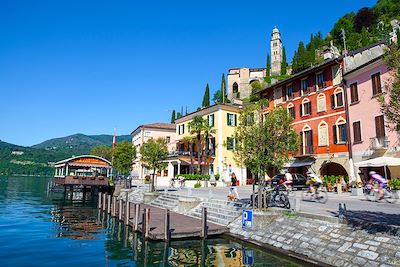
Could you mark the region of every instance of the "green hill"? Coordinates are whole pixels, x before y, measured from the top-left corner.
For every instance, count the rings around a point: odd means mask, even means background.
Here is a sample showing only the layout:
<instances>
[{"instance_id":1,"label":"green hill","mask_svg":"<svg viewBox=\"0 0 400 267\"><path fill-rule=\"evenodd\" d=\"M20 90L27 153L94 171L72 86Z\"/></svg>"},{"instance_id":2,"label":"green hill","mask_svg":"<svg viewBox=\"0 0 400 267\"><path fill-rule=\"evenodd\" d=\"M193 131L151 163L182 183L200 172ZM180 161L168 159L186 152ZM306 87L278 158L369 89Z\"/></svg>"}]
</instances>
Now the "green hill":
<instances>
[{"instance_id":1,"label":"green hill","mask_svg":"<svg viewBox=\"0 0 400 267\"><path fill-rule=\"evenodd\" d=\"M112 144L112 135L92 135L77 134L69 136L51 139L30 147L20 146L1 141L0 142L0 175L53 175L54 169L50 166L55 162L76 155L89 154L91 149L94 147L102 145L111 146ZM130 135L124 135L120 136L117 136L117 142L130 141L131 139Z\"/></svg>"}]
</instances>

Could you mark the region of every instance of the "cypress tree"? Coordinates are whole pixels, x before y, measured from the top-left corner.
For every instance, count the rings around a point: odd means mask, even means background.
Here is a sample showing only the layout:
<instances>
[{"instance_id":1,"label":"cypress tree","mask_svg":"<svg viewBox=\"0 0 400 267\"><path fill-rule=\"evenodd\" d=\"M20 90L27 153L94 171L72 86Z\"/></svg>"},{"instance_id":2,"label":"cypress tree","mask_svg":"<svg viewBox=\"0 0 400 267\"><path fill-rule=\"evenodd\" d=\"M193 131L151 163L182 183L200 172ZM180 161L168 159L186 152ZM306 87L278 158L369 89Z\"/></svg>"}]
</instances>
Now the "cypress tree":
<instances>
[{"instance_id":1,"label":"cypress tree","mask_svg":"<svg viewBox=\"0 0 400 267\"><path fill-rule=\"evenodd\" d=\"M179 112L177 112L177 119L181 118L182 116L183 115Z\"/></svg>"},{"instance_id":2,"label":"cypress tree","mask_svg":"<svg viewBox=\"0 0 400 267\"><path fill-rule=\"evenodd\" d=\"M281 75L286 75L287 73L287 66L286 51L285 46L283 46L282 56L281 71Z\"/></svg>"},{"instance_id":3,"label":"cypress tree","mask_svg":"<svg viewBox=\"0 0 400 267\"><path fill-rule=\"evenodd\" d=\"M220 96L219 104L220 103L226 103L227 98L226 93L226 83L224 73L222 75L221 84L220 93L221 91Z\"/></svg>"},{"instance_id":4,"label":"cypress tree","mask_svg":"<svg viewBox=\"0 0 400 267\"><path fill-rule=\"evenodd\" d=\"M202 107L209 107L210 105L210 97L209 84L207 83L203 98Z\"/></svg>"},{"instance_id":5,"label":"cypress tree","mask_svg":"<svg viewBox=\"0 0 400 267\"><path fill-rule=\"evenodd\" d=\"M269 52L267 55L266 71L267 72L266 75L269 76L270 76L271 70L271 58Z\"/></svg>"},{"instance_id":6,"label":"cypress tree","mask_svg":"<svg viewBox=\"0 0 400 267\"><path fill-rule=\"evenodd\" d=\"M174 124L175 122L176 117L175 110L173 110L171 116L171 124Z\"/></svg>"}]
</instances>

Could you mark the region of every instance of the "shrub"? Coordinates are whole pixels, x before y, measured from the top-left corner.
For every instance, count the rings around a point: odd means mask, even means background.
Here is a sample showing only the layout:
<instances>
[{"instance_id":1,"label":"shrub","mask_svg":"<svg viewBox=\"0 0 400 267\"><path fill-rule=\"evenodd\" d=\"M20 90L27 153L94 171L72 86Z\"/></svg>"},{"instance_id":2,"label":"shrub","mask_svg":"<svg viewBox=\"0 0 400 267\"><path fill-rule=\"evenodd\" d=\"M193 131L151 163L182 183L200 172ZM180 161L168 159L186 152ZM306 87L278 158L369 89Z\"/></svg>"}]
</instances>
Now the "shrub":
<instances>
[{"instance_id":1,"label":"shrub","mask_svg":"<svg viewBox=\"0 0 400 267\"><path fill-rule=\"evenodd\" d=\"M201 187L201 183L199 182L198 182L194 184L194 188L200 188Z\"/></svg>"},{"instance_id":2,"label":"shrub","mask_svg":"<svg viewBox=\"0 0 400 267\"><path fill-rule=\"evenodd\" d=\"M220 178L220 174L216 174L215 176L215 180L218 181Z\"/></svg>"},{"instance_id":3,"label":"shrub","mask_svg":"<svg viewBox=\"0 0 400 267\"><path fill-rule=\"evenodd\" d=\"M179 174L178 177L184 177L186 181L187 180L208 180L210 179L210 175L202 174ZM217 178L216 179L217 181Z\"/></svg>"},{"instance_id":4,"label":"shrub","mask_svg":"<svg viewBox=\"0 0 400 267\"><path fill-rule=\"evenodd\" d=\"M145 178L145 184L149 184L150 182L150 175L146 175Z\"/></svg>"},{"instance_id":5,"label":"shrub","mask_svg":"<svg viewBox=\"0 0 400 267\"><path fill-rule=\"evenodd\" d=\"M389 182L389 186L392 188L390 189L396 190L400 190L400 179L398 178L394 179L391 179Z\"/></svg>"}]
</instances>

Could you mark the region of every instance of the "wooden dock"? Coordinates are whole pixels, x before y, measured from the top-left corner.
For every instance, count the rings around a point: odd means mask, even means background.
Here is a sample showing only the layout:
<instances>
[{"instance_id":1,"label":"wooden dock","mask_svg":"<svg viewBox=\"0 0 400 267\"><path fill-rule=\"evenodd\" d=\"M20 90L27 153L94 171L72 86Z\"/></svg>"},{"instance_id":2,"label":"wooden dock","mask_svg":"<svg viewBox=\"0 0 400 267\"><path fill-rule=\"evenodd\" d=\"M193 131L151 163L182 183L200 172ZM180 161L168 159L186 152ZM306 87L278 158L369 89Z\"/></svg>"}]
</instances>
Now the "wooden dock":
<instances>
[{"instance_id":1,"label":"wooden dock","mask_svg":"<svg viewBox=\"0 0 400 267\"><path fill-rule=\"evenodd\" d=\"M197 238L201 237L202 225L202 220L194 217L192 217L174 212L170 211L170 233L171 239ZM165 237L165 209L145 204L140 204L139 220L138 227L138 231L142 232L142 220L145 207L150 209L149 232L148 238L154 240L163 240ZM220 235L224 233L228 232L228 228L224 226L211 223L207 222L207 236ZM130 209L131 218L129 224L133 227L135 222L133 217L134 211L134 205L131 205Z\"/></svg>"}]
</instances>

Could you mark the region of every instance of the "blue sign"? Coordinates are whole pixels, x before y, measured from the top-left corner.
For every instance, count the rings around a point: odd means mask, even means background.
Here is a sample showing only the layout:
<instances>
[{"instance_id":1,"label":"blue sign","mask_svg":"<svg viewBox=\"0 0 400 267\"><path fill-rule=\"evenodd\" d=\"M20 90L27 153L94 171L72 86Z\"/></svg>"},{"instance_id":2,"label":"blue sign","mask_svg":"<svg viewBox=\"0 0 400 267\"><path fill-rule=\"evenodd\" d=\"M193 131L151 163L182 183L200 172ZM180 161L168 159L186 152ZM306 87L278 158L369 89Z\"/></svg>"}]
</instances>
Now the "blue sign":
<instances>
[{"instance_id":1,"label":"blue sign","mask_svg":"<svg viewBox=\"0 0 400 267\"><path fill-rule=\"evenodd\" d=\"M253 254L254 254L253 250L243 249L242 252L242 260L243 264L248 265L253 265L254 263L254 258Z\"/></svg>"},{"instance_id":2,"label":"blue sign","mask_svg":"<svg viewBox=\"0 0 400 267\"><path fill-rule=\"evenodd\" d=\"M245 228L249 229L253 227L253 219L252 210L243 210L242 219L242 227Z\"/></svg>"}]
</instances>

